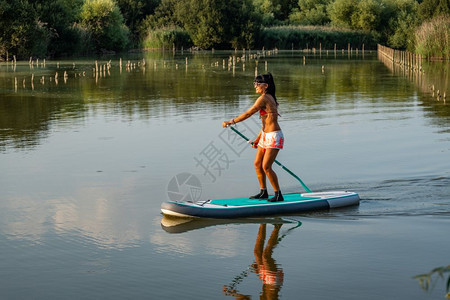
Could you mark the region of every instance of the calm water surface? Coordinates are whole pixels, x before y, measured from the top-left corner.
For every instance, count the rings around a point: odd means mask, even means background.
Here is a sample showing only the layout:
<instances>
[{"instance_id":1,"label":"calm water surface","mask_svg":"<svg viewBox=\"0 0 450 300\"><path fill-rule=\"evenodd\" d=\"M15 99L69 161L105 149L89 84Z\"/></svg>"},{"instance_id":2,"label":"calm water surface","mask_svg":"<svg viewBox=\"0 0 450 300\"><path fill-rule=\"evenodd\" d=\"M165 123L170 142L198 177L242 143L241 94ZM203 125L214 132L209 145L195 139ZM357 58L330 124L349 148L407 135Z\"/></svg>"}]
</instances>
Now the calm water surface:
<instances>
[{"instance_id":1,"label":"calm water surface","mask_svg":"<svg viewBox=\"0 0 450 300\"><path fill-rule=\"evenodd\" d=\"M433 97L430 86L449 92L448 66L429 65L424 78L399 72L377 59L376 54L307 56L303 65L303 53L289 51L236 61L234 68L227 61L235 52L197 53L153 53L123 59L122 70L118 58L111 58L111 68L94 76L95 60L50 62L32 68L26 63L0 66L0 293L4 299L133 299L148 298L152 299L264 297L270 299L444 299L450 270L443 268L443 278L431 272L428 290L415 276L449 265L450 190L450 105ZM252 165L254 152L229 130L221 128L221 122L236 116L248 108L256 98L252 84L254 75L268 70L274 74L280 106L280 124L286 137L285 147L277 159L300 176L312 190L354 190L363 198L359 207L273 218L224 221L180 221L160 216L160 203L168 199L169 182L175 175L186 172L193 174L201 181L201 198L253 195L259 189ZM277 169L283 192L301 191L298 182L281 169ZM236 127L251 137L259 131L261 121L255 116ZM100 66L108 63L108 59L99 60Z\"/></svg>"}]
</instances>

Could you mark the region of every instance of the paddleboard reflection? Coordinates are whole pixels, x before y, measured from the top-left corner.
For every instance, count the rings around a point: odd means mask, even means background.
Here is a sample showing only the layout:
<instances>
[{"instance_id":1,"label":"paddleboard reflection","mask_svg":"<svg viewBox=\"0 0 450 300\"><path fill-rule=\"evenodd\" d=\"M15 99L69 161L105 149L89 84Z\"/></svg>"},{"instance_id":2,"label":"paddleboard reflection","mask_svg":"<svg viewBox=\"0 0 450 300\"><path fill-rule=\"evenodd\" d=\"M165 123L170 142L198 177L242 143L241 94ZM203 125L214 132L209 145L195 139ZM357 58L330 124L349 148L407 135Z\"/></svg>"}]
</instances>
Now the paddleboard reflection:
<instances>
[{"instance_id":1,"label":"paddleboard reflection","mask_svg":"<svg viewBox=\"0 0 450 300\"><path fill-rule=\"evenodd\" d=\"M292 223L296 224L301 222L294 220L290 220L286 218L253 218L231 219L188 218L181 218L164 215L161 221L161 226L163 230L169 233L182 233L198 229L215 226L221 225L232 224L283 224Z\"/></svg>"}]
</instances>

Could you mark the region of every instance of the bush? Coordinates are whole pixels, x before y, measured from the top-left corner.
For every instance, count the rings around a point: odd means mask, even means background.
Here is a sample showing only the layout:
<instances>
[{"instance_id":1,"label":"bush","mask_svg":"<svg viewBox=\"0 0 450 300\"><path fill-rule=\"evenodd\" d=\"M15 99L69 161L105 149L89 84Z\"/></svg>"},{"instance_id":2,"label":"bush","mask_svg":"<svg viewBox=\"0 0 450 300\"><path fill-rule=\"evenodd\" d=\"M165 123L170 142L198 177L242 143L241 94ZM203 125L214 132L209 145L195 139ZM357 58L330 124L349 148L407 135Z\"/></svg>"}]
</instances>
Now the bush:
<instances>
[{"instance_id":1,"label":"bush","mask_svg":"<svg viewBox=\"0 0 450 300\"><path fill-rule=\"evenodd\" d=\"M446 16L442 16L438 16L427 22L425 22L417 29L415 33L416 39L416 53L420 54L429 58L439 58L450 59L450 19Z\"/></svg>"},{"instance_id":2,"label":"bush","mask_svg":"<svg viewBox=\"0 0 450 300\"><path fill-rule=\"evenodd\" d=\"M119 8L113 0L86 0L82 8L81 17L81 25L90 33L95 46L96 50L102 50L102 49L118 51L124 50L129 42L129 31L124 22L124 20L120 12Z\"/></svg>"}]
</instances>

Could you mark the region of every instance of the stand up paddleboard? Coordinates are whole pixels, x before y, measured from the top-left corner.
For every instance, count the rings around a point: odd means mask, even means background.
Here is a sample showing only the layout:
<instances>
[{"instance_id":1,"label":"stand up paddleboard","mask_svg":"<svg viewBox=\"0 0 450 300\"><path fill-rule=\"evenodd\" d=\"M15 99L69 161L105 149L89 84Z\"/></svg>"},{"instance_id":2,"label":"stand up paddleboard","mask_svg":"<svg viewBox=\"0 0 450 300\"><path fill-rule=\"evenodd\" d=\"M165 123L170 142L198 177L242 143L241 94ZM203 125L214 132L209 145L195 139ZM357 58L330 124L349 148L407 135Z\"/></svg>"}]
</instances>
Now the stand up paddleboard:
<instances>
[{"instance_id":1,"label":"stand up paddleboard","mask_svg":"<svg viewBox=\"0 0 450 300\"><path fill-rule=\"evenodd\" d=\"M163 214L172 216L181 217L214 218L237 218L257 216L279 215L309 211L342 207L350 206L359 204L360 199L357 193L344 191L333 191L329 192L283 194L284 201L276 202L269 202L265 200L259 200L244 198L220 199L213 199L194 203L190 202L183 202L169 201L162 203L161 210Z\"/></svg>"},{"instance_id":2,"label":"stand up paddleboard","mask_svg":"<svg viewBox=\"0 0 450 300\"><path fill-rule=\"evenodd\" d=\"M212 199L205 201L192 202L180 201L167 201L162 203L161 208L162 213L166 215L179 217L210 218L221 218L225 219L288 214L309 211L318 210L358 205L360 200L359 195L353 192L345 191L313 192L306 186L300 178L275 159L275 163L282 167L283 169L296 178L308 193L301 193L283 194L284 201L274 202L269 202L265 200L242 198L218 199ZM231 129L243 138L249 142L248 138L231 126Z\"/></svg>"}]
</instances>

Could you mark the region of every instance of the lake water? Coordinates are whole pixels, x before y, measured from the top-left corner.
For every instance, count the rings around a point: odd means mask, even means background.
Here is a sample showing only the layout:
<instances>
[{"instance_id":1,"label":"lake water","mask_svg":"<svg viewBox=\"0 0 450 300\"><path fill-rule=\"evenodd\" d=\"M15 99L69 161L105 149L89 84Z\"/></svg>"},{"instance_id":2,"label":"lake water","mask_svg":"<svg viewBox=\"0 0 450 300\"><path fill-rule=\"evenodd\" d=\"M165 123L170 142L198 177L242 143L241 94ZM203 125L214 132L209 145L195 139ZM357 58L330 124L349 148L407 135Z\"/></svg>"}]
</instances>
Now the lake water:
<instances>
[{"instance_id":1,"label":"lake water","mask_svg":"<svg viewBox=\"0 0 450 300\"><path fill-rule=\"evenodd\" d=\"M148 53L124 58L120 67L119 58L111 58L111 65L95 75L95 60L48 61L32 67L27 63L0 64L0 296L5 299L220 299L224 298L313 299L444 299L449 276L450 178L450 100L436 99L436 92L449 91L448 63L428 64L423 75L414 75L392 68L373 53L315 55L289 51L267 52L264 56L254 57L255 53L229 52L202 53ZM259 189L252 165L254 152L220 124L244 112L257 98L252 83L255 73L273 72L280 104L280 124L287 139L277 159L298 175L313 191L332 190L351 190L359 193L362 200L358 207L261 219L190 221L162 218L159 204L169 199L170 180L181 173L191 173L202 183L196 195L205 199L252 195ZM301 191L300 183L275 165L283 193ZM258 116L237 125L237 129L252 138L261 126ZM428 273L429 285L414 276ZM431 272L440 266L443 276ZM101 66L108 64L108 59L98 60ZM230 56L238 56L233 67Z\"/></svg>"}]
</instances>

